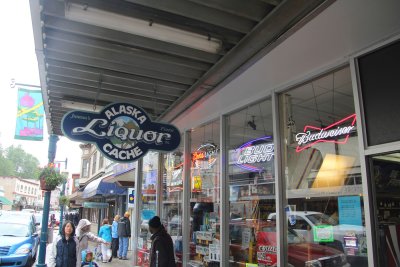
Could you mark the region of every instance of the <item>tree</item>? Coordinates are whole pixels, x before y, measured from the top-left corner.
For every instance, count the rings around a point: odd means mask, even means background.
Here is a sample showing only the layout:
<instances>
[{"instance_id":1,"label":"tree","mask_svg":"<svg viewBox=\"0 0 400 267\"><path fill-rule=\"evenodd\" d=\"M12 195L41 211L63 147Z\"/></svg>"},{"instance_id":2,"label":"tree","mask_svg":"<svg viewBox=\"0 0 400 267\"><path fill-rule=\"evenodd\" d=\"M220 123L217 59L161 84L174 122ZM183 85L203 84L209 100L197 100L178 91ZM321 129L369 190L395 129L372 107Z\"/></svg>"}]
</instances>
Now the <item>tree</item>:
<instances>
[{"instance_id":1,"label":"tree","mask_svg":"<svg viewBox=\"0 0 400 267\"><path fill-rule=\"evenodd\" d=\"M37 178L37 175L39 171L39 160L31 154L27 153L23 150L21 146L16 147L11 146L4 150L2 148L0 151L1 156L0 157L0 176L15 176L27 179Z\"/></svg>"},{"instance_id":2,"label":"tree","mask_svg":"<svg viewBox=\"0 0 400 267\"><path fill-rule=\"evenodd\" d=\"M12 162L4 156L4 151L2 147L0 145L0 176L13 176L14 174L14 166Z\"/></svg>"}]
</instances>

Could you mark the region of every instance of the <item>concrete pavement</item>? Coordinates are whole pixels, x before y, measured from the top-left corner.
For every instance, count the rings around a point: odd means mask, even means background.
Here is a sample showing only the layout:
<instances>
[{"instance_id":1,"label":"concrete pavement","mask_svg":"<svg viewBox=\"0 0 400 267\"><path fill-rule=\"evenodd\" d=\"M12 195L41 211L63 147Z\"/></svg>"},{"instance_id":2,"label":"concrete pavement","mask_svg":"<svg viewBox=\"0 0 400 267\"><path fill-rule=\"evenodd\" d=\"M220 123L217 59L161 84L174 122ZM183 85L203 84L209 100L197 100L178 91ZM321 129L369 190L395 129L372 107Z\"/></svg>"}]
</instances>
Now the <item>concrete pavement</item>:
<instances>
[{"instance_id":1,"label":"concrete pavement","mask_svg":"<svg viewBox=\"0 0 400 267\"><path fill-rule=\"evenodd\" d=\"M131 267L133 266L133 262L132 251L128 249L128 255L127 253L128 260L121 260L117 258L113 258L111 262L107 263L102 263L102 261L96 260L96 262L99 266L100 267ZM49 242L46 248L46 259L45 261L47 264L48 260L48 256L50 255L52 248L52 244L50 243ZM89 250L94 251L96 244L91 242L89 242ZM53 231L53 238L55 238L58 234L58 229ZM32 266L35 267L38 259L36 259L36 263ZM39 251L38 254L39 256Z\"/></svg>"}]
</instances>

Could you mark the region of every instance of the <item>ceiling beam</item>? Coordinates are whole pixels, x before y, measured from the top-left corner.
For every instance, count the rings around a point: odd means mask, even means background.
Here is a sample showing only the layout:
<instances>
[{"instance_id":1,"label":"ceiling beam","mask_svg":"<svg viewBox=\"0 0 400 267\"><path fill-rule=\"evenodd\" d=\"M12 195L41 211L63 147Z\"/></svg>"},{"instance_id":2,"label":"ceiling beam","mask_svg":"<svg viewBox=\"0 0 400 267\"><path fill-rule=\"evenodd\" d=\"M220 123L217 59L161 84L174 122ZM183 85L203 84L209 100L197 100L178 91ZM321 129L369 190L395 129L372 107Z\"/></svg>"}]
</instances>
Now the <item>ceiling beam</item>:
<instances>
[{"instance_id":1,"label":"ceiling beam","mask_svg":"<svg viewBox=\"0 0 400 267\"><path fill-rule=\"evenodd\" d=\"M169 96L164 94L156 90L148 91L137 88L124 87L107 83L101 82L101 84L97 81L82 80L74 78L67 78L51 74L48 74L48 85L55 85L67 88L77 86L81 86L90 90L98 91L98 87L100 86L100 93L104 92L125 93L140 96L146 97L159 100L164 100L173 102L179 97Z\"/></svg>"},{"instance_id":2,"label":"ceiling beam","mask_svg":"<svg viewBox=\"0 0 400 267\"><path fill-rule=\"evenodd\" d=\"M102 82L102 86L106 89L108 85L115 87L113 90L124 92L140 92L144 94L154 94L154 92L161 96L169 96L174 98L178 98L184 91L176 91L170 89L166 89L155 84L152 85L148 84L142 84L128 83L128 81L117 79L113 77L109 77L103 74L101 77ZM67 69L63 71L57 71L58 67L49 67L47 73L47 77L49 81L56 81L88 86L97 88L99 85L100 74L93 74L89 76L87 73L77 71L72 73ZM120 89L114 89L120 87Z\"/></svg>"},{"instance_id":3,"label":"ceiling beam","mask_svg":"<svg viewBox=\"0 0 400 267\"><path fill-rule=\"evenodd\" d=\"M156 84L158 88L163 88L167 90L171 90L179 92L183 92L190 88L190 86L178 83L168 81L164 81L156 78L150 78L127 73L110 70L101 69L93 66L82 65L69 62L65 62L51 59L47 59L48 69L58 68L63 71L67 69L71 71L77 71L94 74L98 76L101 72L105 76L110 79L127 81L129 83L136 83L141 85L139 86L144 86L149 85L153 86Z\"/></svg>"},{"instance_id":4,"label":"ceiling beam","mask_svg":"<svg viewBox=\"0 0 400 267\"><path fill-rule=\"evenodd\" d=\"M247 1L239 0L188 0L191 2L195 3L199 5L205 6L229 13L233 15L248 19L249 20L257 22L263 19L267 13L271 11L274 8L269 5L258 0L245 0Z\"/></svg>"},{"instance_id":5,"label":"ceiling beam","mask_svg":"<svg viewBox=\"0 0 400 267\"><path fill-rule=\"evenodd\" d=\"M127 0L127 1L153 8L184 17L185 19L188 18L205 23L207 23L231 30L239 32L245 34L249 32L254 26L254 22L250 20L224 12L224 11L214 9L199 5L188 1L170 0L156 1L158 0ZM195 10L197 12L192 12Z\"/></svg>"},{"instance_id":6,"label":"ceiling beam","mask_svg":"<svg viewBox=\"0 0 400 267\"><path fill-rule=\"evenodd\" d=\"M122 64L115 62L110 62L104 61L100 59L87 57L83 55L74 55L57 51L45 50L46 59L50 59L83 65L87 65L96 67L101 69L110 70L142 76L150 78L159 79L167 81L190 85L194 83L197 79L185 77L177 75L169 74L158 71L154 71L149 69L143 69L130 66L131 65Z\"/></svg>"},{"instance_id":7,"label":"ceiling beam","mask_svg":"<svg viewBox=\"0 0 400 267\"><path fill-rule=\"evenodd\" d=\"M51 39L46 39L45 46L47 51L61 52L67 54L85 57L112 63L116 63L129 65L133 69L138 69L149 70L167 74L179 74L180 76L197 79L203 75L205 71L203 70L198 70L184 66L175 65L165 62L158 62L154 60L147 59L133 55L105 49L88 46L84 44L70 43L70 42Z\"/></svg>"}]
</instances>

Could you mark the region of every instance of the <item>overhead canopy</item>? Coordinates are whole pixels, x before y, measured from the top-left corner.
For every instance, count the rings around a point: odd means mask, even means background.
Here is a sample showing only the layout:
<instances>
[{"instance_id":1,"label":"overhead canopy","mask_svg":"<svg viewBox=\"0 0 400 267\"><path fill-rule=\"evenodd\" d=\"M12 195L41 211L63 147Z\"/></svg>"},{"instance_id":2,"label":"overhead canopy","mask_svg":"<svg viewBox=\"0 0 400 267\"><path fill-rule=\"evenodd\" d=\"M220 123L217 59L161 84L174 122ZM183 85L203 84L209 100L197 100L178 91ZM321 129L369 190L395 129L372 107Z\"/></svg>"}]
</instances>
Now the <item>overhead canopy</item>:
<instances>
[{"instance_id":1,"label":"overhead canopy","mask_svg":"<svg viewBox=\"0 0 400 267\"><path fill-rule=\"evenodd\" d=\"M0 203L3 205L12 205L12 201L11 201L6 198L2 196L0 196Z\"/></svg>"},{"instance_id":2,"label":"overhead canopy","mask_svg":"<svg viewBox=\"0 0 400 267\"><path fill-rule=\"evenodd\" d=\"M96 195L108 196L109 195L125 195L126 193L126 189L119 186L113 183L107 183L103 181L104 177L103 178L99 178L91 182L84 188L83 193L83 198L88 198L92 197Z\"/></svg>"},{"instance_id":3,"label":"overhead canopy","mask_svg":"<svg viewBox=\"0 0 400 267\"><path fill-rule=\"evenodd\" d=\"M298 29L311 18L335 1L321 0L298 0L294 1L272 0L239 0L209 1L195 0L187 1L169 0L159 1L137 0L117 0L109 1L87 0L31 0L31 15L45 110L49 132L58 135L63 135L60 124L65 113L74 109L86 109L99 111L100 107L115 102L134 103L142 107L153 120L171 122L205 96L210 96L228 81L234 78Z\"/></svg>"}]
</instances>

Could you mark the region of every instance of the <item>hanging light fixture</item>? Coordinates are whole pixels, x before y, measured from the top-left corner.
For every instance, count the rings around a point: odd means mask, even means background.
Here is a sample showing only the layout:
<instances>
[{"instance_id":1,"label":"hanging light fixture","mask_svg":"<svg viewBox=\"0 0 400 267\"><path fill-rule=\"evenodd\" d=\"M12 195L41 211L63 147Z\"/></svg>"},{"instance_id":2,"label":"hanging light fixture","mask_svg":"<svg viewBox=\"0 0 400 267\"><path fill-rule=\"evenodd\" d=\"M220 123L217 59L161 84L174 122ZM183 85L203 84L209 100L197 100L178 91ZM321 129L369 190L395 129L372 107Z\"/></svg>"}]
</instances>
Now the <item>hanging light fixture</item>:
<instances>
[{"instance_id":1,"label":"hanging light fixture","mask_svg":"<svg viewBox=\"0 0 400 267\"><path fill-rule=\"evenodd\" d=\"M66 7L65 16L68 19L84 23L137 35L175 44L200 50L211 53L217 53L221 47L221 41L212 37L191 32L159 24L155 22L138 19L113 13L90 7L91 6L85 5L85 6L73 3L69 3Z\"/></svg>"}]
</instances>

